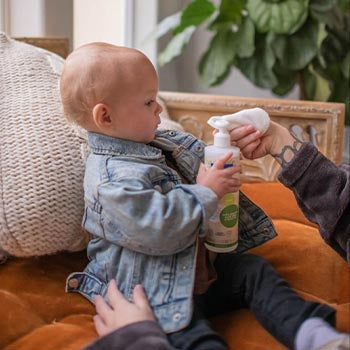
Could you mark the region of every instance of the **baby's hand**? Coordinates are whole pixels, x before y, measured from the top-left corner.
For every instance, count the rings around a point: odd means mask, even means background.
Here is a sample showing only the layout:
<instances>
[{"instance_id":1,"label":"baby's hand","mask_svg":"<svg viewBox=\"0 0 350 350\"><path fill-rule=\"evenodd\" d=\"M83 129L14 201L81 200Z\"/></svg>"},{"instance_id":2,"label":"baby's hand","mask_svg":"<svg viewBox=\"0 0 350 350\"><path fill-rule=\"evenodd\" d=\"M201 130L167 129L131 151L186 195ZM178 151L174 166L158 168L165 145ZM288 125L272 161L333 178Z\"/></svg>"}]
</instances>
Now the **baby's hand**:
<instances>
[{"instance_id":1,"label":"baby's hand","mask_svg":"<svg viewBox=\"0 0 350 350\"><path fill-rule=\"evenodd\" d=\"M109 306L100 295L95 298L95 302L97 314L93 318L97 333L101 336L105 335L113 331L132 323L148 320L154 321L155 319L147 298L141 285L136 285L133 291L133 303L128 301L117 288L115 280L111 280L109 284L107 292L110 306Z\"/></svg>"},{"instance_id":2,"label":"baby's hand","mask_svg":"<svg viewBox=\"0 0 350 350\"><path fill-rule=\"evenodd\" d=\"M228 160L232 157L233 153L229 151L226 155L218 159L213 166L209 169L204 168L206 167L202 163L197 176L197 183L207 187L214 191L220 200L225 194L230 193L237 192L240 187L240 181L238 178L234 178L233 175L241 172L241 167L237 166L231 167L224 169L224 166Z\"/></svg>"}]
</instances>

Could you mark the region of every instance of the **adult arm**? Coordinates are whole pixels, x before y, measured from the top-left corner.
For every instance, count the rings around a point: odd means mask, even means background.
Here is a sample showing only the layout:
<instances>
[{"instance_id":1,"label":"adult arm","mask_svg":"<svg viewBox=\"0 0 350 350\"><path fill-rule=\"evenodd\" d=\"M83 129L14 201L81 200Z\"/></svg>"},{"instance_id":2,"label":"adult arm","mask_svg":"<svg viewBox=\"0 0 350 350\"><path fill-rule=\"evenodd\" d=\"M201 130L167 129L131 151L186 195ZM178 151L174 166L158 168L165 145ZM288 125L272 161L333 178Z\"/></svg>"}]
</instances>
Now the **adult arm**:
<instances>
[{"instance_id":1,"label":"adult arm","mask_svg":"<svg viewBox=\"0 0 350 350\"><path fill-rule=\"evenodd\" d=\"M131 324L112 332L96 340L82 350L175 350L169 343L165 334L160 327L155 321L143 321Z\"/></svg>"},{"instance_id":2,"label":"adult arm","mask_svg":"<svg viewBox=\"0 0 350 350\"><path fill-rule=\"evenodd\" d=\"M282 168L279 179L284 185L292 190L301 209L306 217L311 221L318 224L320 233L324 240L344 258L350 263L350 184L349 165L338 166L325 157L311 143L302 143L290 133L287 129L276 123L272 122L268 130L263 136L251 126L244 126L231 131L231 139L241 150L244 156L250 159L258 158L265 155L270 154L278 161Z\"/></svg>"},{"instance_id":3,"label":"adult arm","mask_svg":"<svg viewBox=\"0 0 350 350\"><path fill-rule=\"evenodd\" d=\"M323 155L310 143L304 143L291 160L283 165L282 170L278 178L284 185L292 190L300 208L309 220L318 224L320 233L323 239L344 258L350 263L350 172L349 165L337 166Z\"/></svg>"},{"instance_id":4,"label":"adult arm","mask_svg":"<svg viewBox=\"0 0 350 350\"><path fill-rule=\"evenodd\" d=\"M109 302L107 303L100 295L95 298L96 314L93 319L99 338L87 346L84 350L161 350L168 350L172 349L165 334L156 321L152 310L146 295L141 285L134 286L133 295L133 301L131 302L126 299L119 290L114 280L111 280L108 287L107 294Z\"/></svg>"}]
</instances>

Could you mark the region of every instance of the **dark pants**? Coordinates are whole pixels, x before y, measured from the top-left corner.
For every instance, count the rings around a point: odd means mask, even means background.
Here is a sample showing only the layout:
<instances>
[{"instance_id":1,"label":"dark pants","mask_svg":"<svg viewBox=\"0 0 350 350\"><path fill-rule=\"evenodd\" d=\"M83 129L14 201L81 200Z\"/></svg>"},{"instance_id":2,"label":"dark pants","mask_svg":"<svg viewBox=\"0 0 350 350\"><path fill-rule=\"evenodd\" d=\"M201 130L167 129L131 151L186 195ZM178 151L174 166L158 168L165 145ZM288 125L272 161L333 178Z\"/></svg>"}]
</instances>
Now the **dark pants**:
<instances>
[{"instance_id":1,"label":"dark pants","mask_svg":"<svg viewBox=\"0 0 350 350\"><path fill-rule=\"evenodd\" d=\"M218 277L205 294L194 297L194 311L191 324L183 330L174 333L168 334L168 339L176 349L197 350L215 350L228 349L223 341L210 327L206 318L241 308L249 308L261 324L265 328L282 343L290 349L294 349L294 341L297 330L306 319L313 317L321 317L331 324L335 324L335 310L327 305L305 301L297 295L277 273L269 263L261 257L249 254L238 255L234 254L218 254L215 264Z\"/></svg>"}]
</instances>

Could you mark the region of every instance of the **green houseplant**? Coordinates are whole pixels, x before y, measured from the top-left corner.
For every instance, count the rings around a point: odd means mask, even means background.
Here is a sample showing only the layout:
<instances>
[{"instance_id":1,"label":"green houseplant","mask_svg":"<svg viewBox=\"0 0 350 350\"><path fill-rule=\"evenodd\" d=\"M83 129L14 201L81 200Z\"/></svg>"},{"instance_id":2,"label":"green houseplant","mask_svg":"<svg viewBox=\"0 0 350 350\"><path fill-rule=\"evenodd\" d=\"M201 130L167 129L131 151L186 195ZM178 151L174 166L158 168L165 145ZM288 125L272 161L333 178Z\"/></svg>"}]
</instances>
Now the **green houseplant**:
<instances>
[{"instance_id":1,"label":"green houseplant","mask_svg":"<svg viewBox=\"0 0 350 350\"><path fill-rule=\"evenodd\" d=\"M277 95L284 96L297 84L300 86L300 99L340 102L345 102L347 106L346 124L349 124L350 34L350 0L223 0L219 1L203 0L192 0L185 8L160 22L152 37L158 38L171 30L172 38L159 56L159 64L164 65L181 54L199 26L206 25L206 29L213 33L211 41L203 48L204 52L198 64L198 70L202 83L208 87L221 84L230 73L232 67L236 67L256 86L269 89Z\"/></svg>"}]
</instances>

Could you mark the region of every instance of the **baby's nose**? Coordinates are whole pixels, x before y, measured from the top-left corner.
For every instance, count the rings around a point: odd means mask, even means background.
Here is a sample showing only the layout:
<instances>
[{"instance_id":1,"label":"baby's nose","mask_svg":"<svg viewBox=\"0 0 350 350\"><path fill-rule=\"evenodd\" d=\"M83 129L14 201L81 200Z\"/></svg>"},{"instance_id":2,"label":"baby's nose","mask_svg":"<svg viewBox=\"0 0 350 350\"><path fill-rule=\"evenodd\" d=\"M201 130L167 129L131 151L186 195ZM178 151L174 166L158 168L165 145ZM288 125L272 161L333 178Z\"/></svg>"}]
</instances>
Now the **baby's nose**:
<instances>
[{"instance_id":1,"label":"baby's nose","mask_svg":"<svg viewBox=\"0 0 350 350\"><path fill-rule=\"evenodd\" d=\"M161 105L157 102L157 112L160 113L164 110L163 109Z\"/></svg>"}]
</instances>

